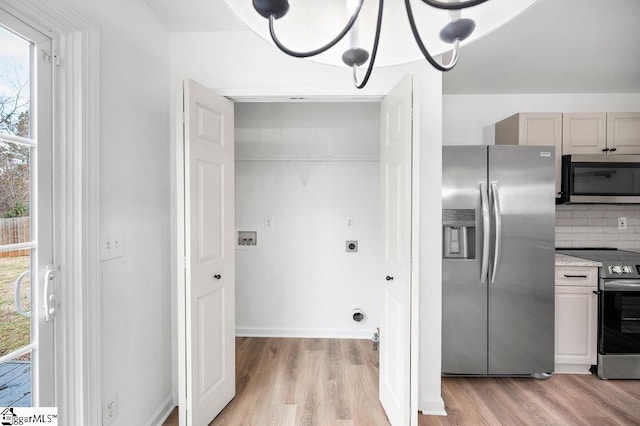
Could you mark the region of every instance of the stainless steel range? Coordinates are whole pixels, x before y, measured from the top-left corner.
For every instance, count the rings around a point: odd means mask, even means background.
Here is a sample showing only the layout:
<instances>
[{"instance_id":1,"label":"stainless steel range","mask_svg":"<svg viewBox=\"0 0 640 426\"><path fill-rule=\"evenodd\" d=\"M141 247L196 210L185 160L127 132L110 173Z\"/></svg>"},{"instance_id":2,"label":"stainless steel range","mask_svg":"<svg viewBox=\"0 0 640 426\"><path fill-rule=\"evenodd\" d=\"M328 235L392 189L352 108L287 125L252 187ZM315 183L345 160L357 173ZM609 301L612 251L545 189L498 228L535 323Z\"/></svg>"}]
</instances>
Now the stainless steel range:
<instances>
[{"instance_id":1,"label":"stainless steel range","mask_svg":"<svg viewBox=\"0 0 640 426\"><path fill-rule=\"evenodd\" d=\"M597 372L599 377L605 379L640 379L640 253L617 250L558 250L559 253L601 262L599 273L598 308L598 359Z\"/></svg>"}]
</instances>

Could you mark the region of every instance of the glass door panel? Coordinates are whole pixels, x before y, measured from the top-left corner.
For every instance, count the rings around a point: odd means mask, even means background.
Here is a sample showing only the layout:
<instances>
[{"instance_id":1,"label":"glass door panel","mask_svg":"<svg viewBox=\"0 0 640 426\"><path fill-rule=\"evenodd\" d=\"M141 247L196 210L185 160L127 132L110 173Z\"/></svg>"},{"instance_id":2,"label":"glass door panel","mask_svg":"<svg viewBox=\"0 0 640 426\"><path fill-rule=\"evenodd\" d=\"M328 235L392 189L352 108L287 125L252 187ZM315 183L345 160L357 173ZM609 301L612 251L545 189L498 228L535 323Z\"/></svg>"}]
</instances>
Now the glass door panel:
<instances>
[{"instance_id":1,"label":"glass door panel","mask_svg":"<svg viewBox=\"0 0 640 426\"><path fill-rule=\"evenodd\" d=\"M52 263L51 144L50 110L51 72L50 65L45 64L44 46L50 46L50 40L0 10L0 124L0 407L32 406L54 406L53 387L53 323L45 320L42 305L44 273L48 264ZM49 91L42 97L43 90Z\"/></svg>"}]
</instances>

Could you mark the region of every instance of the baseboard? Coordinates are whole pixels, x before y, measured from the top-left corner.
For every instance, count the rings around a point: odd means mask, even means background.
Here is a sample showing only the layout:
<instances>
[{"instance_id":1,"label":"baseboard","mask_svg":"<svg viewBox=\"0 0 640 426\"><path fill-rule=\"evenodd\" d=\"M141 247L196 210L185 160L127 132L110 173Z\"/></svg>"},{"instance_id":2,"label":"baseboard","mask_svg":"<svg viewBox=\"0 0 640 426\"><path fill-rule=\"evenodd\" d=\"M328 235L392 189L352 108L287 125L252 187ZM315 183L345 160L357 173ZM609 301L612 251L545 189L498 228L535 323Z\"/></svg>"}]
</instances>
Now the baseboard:
<instances>
[{"instance_id":1,"label":"baseboard","mask_svg":"<svg viewBox=\"0 0 640 426\"><path fill-rule=\"evenodd\" d=\"M302 329L294 328L286 329L251 327L236 327L236 337L266 337L289 338L326 338L349 339L372 339L375 330L347 330L325 329Z\"/></svg>"},{"instance_id":2,"label":"baseboard","mask_svg":"<svg viewBox=\"0 0 640 426\"><path fill-rule=\"evenodd\" d=\"M420 399L419 408L423 415L429 415L446 416L447 414L445 408L444 401L440 398L435 398L431 399L427 398Z\"/></svg>"},{"instance_id":3,"label":"baseboard","mask_svg":"<svg viewBox=\"0 0 640 426\"><path fill-rule=\"evenodd\" d=\"M156 411L145 424L145 426L162 426L165 420L167 419L174 409L176 405L175 406L173 391L165 399L160 406Z\"/></svg>"},{"instance_id":4,"label":"baseboard","mask_svg":"<svg viewBox=\"0 0 640 426\"><path fill-rule=\"evenodd\" d=\"M592 374L590 370L591 368L591 364L562 364L556 363L555 365L554 374Z\"/></svg>"}]
</instances>

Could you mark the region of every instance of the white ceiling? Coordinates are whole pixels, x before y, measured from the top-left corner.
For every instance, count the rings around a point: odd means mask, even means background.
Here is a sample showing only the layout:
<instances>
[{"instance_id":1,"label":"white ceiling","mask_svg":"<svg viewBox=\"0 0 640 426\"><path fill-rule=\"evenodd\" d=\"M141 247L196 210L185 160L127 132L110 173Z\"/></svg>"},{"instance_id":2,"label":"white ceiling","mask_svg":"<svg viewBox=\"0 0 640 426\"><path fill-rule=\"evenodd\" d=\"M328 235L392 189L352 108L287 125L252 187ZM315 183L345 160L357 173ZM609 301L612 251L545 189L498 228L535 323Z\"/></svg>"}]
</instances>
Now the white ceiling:
<instances>
[{"instance_id":1,"label":"white ceiling","mask_svg":"<svg viewBox=\"0 0 640 426\"><path fill-rule=\"evenodd\" d=\"M444 74L443 91L450 94L459 93L640 93L640 0L539 0L537 4L498 30L463 48L460 63L450 72ZM172 32L197 31L246 31L247 27L237 19L222 0L145 0Z\"/></svg>"}]
</instances>

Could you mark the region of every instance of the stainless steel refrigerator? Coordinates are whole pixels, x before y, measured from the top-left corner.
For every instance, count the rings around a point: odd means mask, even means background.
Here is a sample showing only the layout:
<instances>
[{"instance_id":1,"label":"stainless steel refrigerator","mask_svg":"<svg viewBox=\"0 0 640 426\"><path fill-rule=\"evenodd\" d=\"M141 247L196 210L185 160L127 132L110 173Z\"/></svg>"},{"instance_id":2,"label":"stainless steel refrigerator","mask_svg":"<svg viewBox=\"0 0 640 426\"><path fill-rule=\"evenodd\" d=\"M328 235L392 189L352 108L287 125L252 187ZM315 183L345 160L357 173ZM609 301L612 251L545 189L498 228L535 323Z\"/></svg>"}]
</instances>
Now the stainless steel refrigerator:
<instances>
[{"instance_id":1,"label":"stainless steel refrigerator","mask_svg":"<svg viewBox=\"0 0 640 426\"><path fill-rule=\"evenodd\" d=\"M555 198L554 154L551 147L521 146L443 146L443 176L442 189L443 211L443 288L442 371L445 375L493 375L545 377L554 370L554 286Z\"/></svg>"}]
</instances>

